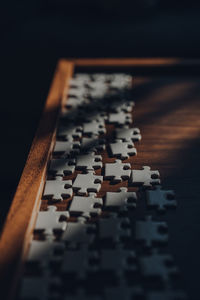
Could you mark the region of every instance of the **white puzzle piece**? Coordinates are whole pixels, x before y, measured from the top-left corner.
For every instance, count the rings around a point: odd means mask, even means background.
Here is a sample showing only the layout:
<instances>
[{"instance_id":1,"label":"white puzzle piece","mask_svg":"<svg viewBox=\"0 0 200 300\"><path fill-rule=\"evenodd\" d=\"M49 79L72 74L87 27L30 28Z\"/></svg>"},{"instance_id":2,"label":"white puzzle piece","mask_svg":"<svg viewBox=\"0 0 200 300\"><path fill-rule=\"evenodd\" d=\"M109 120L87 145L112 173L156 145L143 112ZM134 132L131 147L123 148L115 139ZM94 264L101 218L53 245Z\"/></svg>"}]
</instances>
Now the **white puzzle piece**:
<instances>
[{"instance_id":1,"label":"white puzzle piece","mask_svg":"<svg viewBox=\"0 0 200 300\"><path fill-rule=\"evenodd\" d=\"M99 192L99 191L101 187L101 183L103 180L103 176L97 176L96 174L95 176L93 171L88 171L88 173L86 174L78 174L73 184L73 188L76 192L77 190L78 195L86 195L88 191L89 192Z\"/></svg>"},{"instance_id":2,"label":"white puzzle piece","mask_svg":"<svg viewBox=\"0 0 200 300\"><path fill-rule=\"evenodd\" d=\"M129 179L131 174L131 165L128 163L123 163L119 160L116 160L115 163L106 163L105 166L105 177L106 179L110 179L116 182L120 182L124 179Z\"/></svg>"},{"instance_id":3,"label":"white puzzle piece","mask_svg":"<svg viewBox=\"0 0 200 300\"><path fill-rule=\"evenodd\" d=\"M151 187L153 183L154 184L160 184L160 180L159 178L160 176L159 171L155 170L151 170L149 166L143 166L143 169L141 170L132 170L131 173L131 183L138 185L136 184L142 185L145 187Z\"/></svg>"},{"instance_id":4,"label":"white puzzle piece","mask_svg":"<svg viewBox=\"0 0 200 300\"><path fill-rule=\"evenodd\" d=\"M112 156L117 157L118 157L123 160L126 159L130 158L129 157L137 154L137 151L132 142L132 141L127 142L123 142L120 140L119 140L114 143L110 143L109 145L111 152Z\"/></svg>"},{"instance_id":5,"label":"white puzzle piece","mask_svg":"<svg viewBox=\"0 0 200 300\"><path fill-rule=\"evenodd\" d=\"M63 201L63 197L71 197L73 192L71 186L72 188L72 181L70 180L63 180L62 177L58 176L54 179L56 180L46 180L43 196L47 198L51 198L51 200L56 201Z\"/></svg>"}]
</instances>

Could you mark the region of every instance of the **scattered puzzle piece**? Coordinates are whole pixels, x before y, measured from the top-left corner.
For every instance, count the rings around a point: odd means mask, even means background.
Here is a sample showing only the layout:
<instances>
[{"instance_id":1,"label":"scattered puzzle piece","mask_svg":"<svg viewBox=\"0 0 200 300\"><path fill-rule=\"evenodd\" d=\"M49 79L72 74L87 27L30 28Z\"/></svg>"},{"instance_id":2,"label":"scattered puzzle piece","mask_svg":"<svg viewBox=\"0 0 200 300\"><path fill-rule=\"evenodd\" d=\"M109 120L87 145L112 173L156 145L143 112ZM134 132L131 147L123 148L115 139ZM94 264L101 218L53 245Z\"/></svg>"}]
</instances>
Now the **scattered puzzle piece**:
<instances>
[{"instance_id":1,"label":"scattered puzzle piece","mask_svg":"<svg viewBox=\"0 0 200 300\"><path fill-rule=\"evenodd\" d=\"M130 171L131 165L128 163L123 163L119 160L116 160L115 163L109 163L105 164L105 177L106 179L110 179L116 182L121 182L123 178L124 179L129 179L131 174L131 169Z\"/></svg>"},{"instance_id":2,"label":"scattered puzzle piece","mask_svg":"<svg viewBox=\"0 0 200 300\"><path fill-rule=\"evenodd\" d=\"M121 128L116 128L116 139L117 139L127 142L132 140L133 141L137 141L141 140L141 136L139 128L130 128L126 126L125 126Z\"/></svg>"},{"instance_id":3,"label":"scattered puzzle piece","mask_svg":"<svg viewBox=\"0 0 200 300\"><path fill-rule=\"evenodd\" d=\"M109 145L111 152L112 156L118 157L122 159L122 160L127 159L131 156L137 154L137 151L135 147L134 149L134 145L131 141L127 142L123 142L120 140L119 140L114 143L110 143Z\"/></svg>"},{"instance_id":4,"label":"scattered puzzle piece","mask_svg":"<svg viewBox=\"0 0 200 300\"><path fill-rule=\"evenodd\" d=\"M122 276L125 271L135 271L136 269L135 260L136 256L134 251L125 249L123 249L120 247L113 249L103 249L101 252L100 258L99 265L100 270L105 271L112 272L116 275L118 276Z\"/></svg>"},{"instance_id":5,"label":"scattered puzzle piece","mask_svg":"<svg viewBox=\"0 0 200 300\"><path fill-rule=\"evenodd\" d=\"M52 235L54 230L62 230L62 231L66 229L67 224L66 220L69 216L69 212L65 211L57 211L55 206L48 206L47 211L39 211L35 227L35 230L42 230L44 231L46 235Z\"/></svg>"},{"instance_id":6,"label":"scattered puzzle piece","mask_svg":"<svg viewBox=\"0 0 200 300\"><path fill-rule=\"evenodd\" d=\"M134 184L139 184L144 186L145 187L151 187L153 183L154 184L160 184L160 180L158 177L160 176L159 171L155 170L151 170L149 166L143 166L143 169L141 170L131 170L131 183Z\"/></svg>"},{"instance_id":7,"label":"scattered puzzle piece","mask_svg":"<svg viewBox=\"0 0 200 300\"><path fill-rule=\"evenodd\" d=\"M73 192L71 186L72 188L72 181L70 180L63 180L62 177L57 176L55 180L46 180L45 187L43 195L44 197L48 197L50 198L54 201L63 201L63 197L71 197Z\"/></svg>"},{"instance_id":8,"label":"scattered puzzle piece","mask_svg":"<svg viewBox=\"0 0 200 300\"><path fill-rule=\"evenodd\" d=\"M59 138L63 138L67 140L72 140L72 138L80 138L82 135L82 127L80 126L76 126L74 123L73 125L63 126L63 125L58 127L58 131L57 135Z\"/></svg>"},{"instance_id":9,"label":"scattered puzzle piece","mask_svg":"<svg viewBox=\"0 0 200 300\"><path fill-rule=\"evenodd\" d=\"M60 242L53 241L50 239L46 239L48 240L34 240L31 242L29 250L28 255L26 262L31 263L35 263L46 266L49 262L51 259L55 259L56 257L56 251L62 252L64 249L64 244Z\"/></svg>"},{"instance_id":10,"label":"scattered puzzle piece","mask_svg":"<svg viewBox=\"0 0 200 300\"><path fill-rule=\"evenodd\" d=\"M85 218L79 217L78 220L78 222L68 222L67 224L67 228L63 233L61 238L61 242L62 241L69 243L70 245L85 244L90 245L93 241L95 236L94 233L96 229L96 225L94 224L87 224Z\"/></svg>"},{"instance_id":11,"label":"scattered puzzle piece","mask_svg":"<svg viewBox=\"0 0 200 300\"><path fill-rule=\"evenodd\" d=\"M90 152L90 153L82 155L80 155L77 157L76 168L79 169L93 170L98 168L102 168L102 156L100 155L95 155L95 153L94 152Z\"/></svg>"},{"instance_id":12,"label":"scattered puzzle piece","mask_svg":"<svg viewBox=\"0 0 200 300\"><path fill-rule=\"evenodd\" d=\"M137 241L142 241L146 247L152 247L154 242L161 244L163 244L167 243L168 239L167 228L168 228L166 222L161 222L153 221L151 216L147 216L145 220L146 221L136 221L135 230L135 237Z\"/></svg>"},{"instance_id":13,"label":"scattered puzzle piece","mask_svg":"<svg viewBox=\"0 0 200 300\"><path fill-rule=\"evenodd\" d=\"M158 211L160 211L162 212L166 210L166 208L175 208L177 205L177 201L173 198L175 198L175 194L174 191L170 190L162 190L162 187L160 186L155 186L155 189L151 190L147 190L146 193L147 201L147 205L150 207L156 207Z\"/></svg>"},{"instance_id":14,"label":"scattered puzzle piece","mask_svg":"<svg viewBox=\"0 0 200 300\"><path fill-rule=\"evenodd\" d=\"M122 111L115 113L110 113L108 116L108 122L112 124L112 123L120 125L123 125L132 123L132 115L130 113L126 113Z\"/></svg>"},{"instance_id":15,"label":"scattered puzzle piece","mask_svg":"<svg viewBox=\"0 0 200 300\"><path fill-rule=\"evenodd\" d=\"M95 136L87 138L85 137L82 138L81 149L80 149L81 151L86 153L91 152L103 151L105 148L105 141L104 139L100 139L96 136Z\"/></svg>"},{"instance_id":16,"label":"scattered puzzle piece","mask_svg":"<svg viewBox=\"0 0 200 300\"><path fill-rule=\"evenodd\" d=\"M82 216L89 217L94 214L99 215L101 212L101 208L100 208L103 204L103 200L100 198L96 198L95 196L97 195L94 193L89 193L89 197L74 196L71 203L69 210L70 213L80 213ZM97 206L98 204L98 208Z\"/></svg>"},{"instance_id":17,"label":"scattered puzzle piece","mask_svg":"<svg viewBox=\"0 0 200 300\"><path fill-rule=\"evenodd\" d=\"M76 192L77 190L78 195L86 195L88 191L89 192L97 192L99 191L101 187L101 183L103 180L103 176L97 176L96 174L95 176L93 171L88 171L88 173L86 174L78 174L73 184L73 188Z\"/></svg>"},{"instance_id":18,"label":"scattered puzzle piece","mask_svg":"<svg viewBox=\"0 0 200 300\"><path fill-rule=\"evenodd\" d=\"M106 133L106 130L105 125L103 121L100 122L100 121L93 120L93 121L87 123L83 123L83 133L86 134L91 135L89 136L95 135L102 134Z\"/></svg>"},{"instance_id":19,"label":"scattered puzzle piece","mask_svg":"<svg viewBox=\"0 0 200 300\"><path fill-rule=\"evenodd\" d=\"M71 158L69 159L65 158L62 158L58 159L52 159L50 162L49 172L52 173L57 176L62 176L72 174L75 170L75 166L76 160Z\"/></svg>"},{"instance_id":20,"label":"scattered puzzle piece","mask_svg":"<svg viewBox=\"0 0 200 300\"><path fill-rule=\"evenodd\" d=\"M120 188L119 192L107 192L106 194L105 203L105 207L110 208L116 207L120 210L126 210L131 207L136 207L136 204L137 196L135 192L129 192L128 193L127 188Z\"/></svg>"},{"instance_id":21,"label":"scattered puzzle piece","mask_svg":"<svg viewBox=\"0 0 200 300\"><path fill-rule=\"evenodd\" d=\"M99 235L99 239L102 240L107 239L113 242L120 242L121 238L128 237L132 236L131 235L130 225L130 221L129 219L124 217L122 218L118 218L117 215L113 214L112 214L107 218L102 218L98 220Z\"/></svg>"},{"instance_id":22,"label":"scattered puzzle piece","mask_svg":"<svg viewBox=\"0 0 200 300\"><path fill-rule=\"evenodd\" d=\"M71 140L72 141L56 141L54 150L54 154L58 153L62 153L62 157L67 157L74 153L79 153L80 142L77 141L75 142Z\"/></svg>"},{"instance_id":23,"label":"scattered puzzle piece","mask_svg":"<svg viewBox=\"0 0 200 300\"><path fill-rule=\"evenodd\" d=\"M173 264L173 259L170 255L166 254L160 254L155 251L150 255L147 255L139 258L139 264L142 274L142 276L149 279L156 278L164 282L168 282L169 279L171 275L175 275L178 273L178 269Z\"/></svg>"},{"instance_id":24,"label":"scattered puzzle piece","mask_svg":"<svg viewBox=\"0 0 200 300\"><path fill-rule=\"evenodd\" d=\"M64 253L63 259L61 263L61 272L64 274L73 275L79 278L83 279L86 277L86 273L90 270L93 270L93 265L89 263L91 259L95 259L99 257L96 251L89 251L86 246L76 250L66 250Z\"/></svg>"}]
</instances>

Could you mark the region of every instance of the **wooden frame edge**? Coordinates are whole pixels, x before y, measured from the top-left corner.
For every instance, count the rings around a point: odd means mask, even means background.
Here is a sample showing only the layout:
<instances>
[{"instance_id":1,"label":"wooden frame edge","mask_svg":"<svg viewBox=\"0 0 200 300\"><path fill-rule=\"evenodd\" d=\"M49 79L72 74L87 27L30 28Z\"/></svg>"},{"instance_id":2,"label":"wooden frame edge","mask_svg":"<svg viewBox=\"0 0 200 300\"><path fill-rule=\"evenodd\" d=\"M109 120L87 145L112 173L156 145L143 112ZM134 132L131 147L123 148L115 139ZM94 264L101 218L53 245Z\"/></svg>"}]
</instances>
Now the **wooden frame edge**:
<instances>
[{"instance_id":1,"label":"wooden frame edge","mask_svg":"<svg viewBox=\"0 0 200 300\"><path fill-rule=\"evenodd\" d=\"M62 96L66 80L72 76L74 68L74 65L72 61L62 59L58 62L44 108L42 116L34 139L22 174L4 225L0 240L0 264L1 268L0 273L0 278L1 282L10 280L12 290L8 296L8 299L12 299L17 285L17 280L20 266L24 258L31 237L37 214L44 185L47 165L51 152L55 138L55 132L58 119L59 111L61 107ZM13 264L17 265L13 283L9 273L8 266Z\"/></svg>"}]
</instances>

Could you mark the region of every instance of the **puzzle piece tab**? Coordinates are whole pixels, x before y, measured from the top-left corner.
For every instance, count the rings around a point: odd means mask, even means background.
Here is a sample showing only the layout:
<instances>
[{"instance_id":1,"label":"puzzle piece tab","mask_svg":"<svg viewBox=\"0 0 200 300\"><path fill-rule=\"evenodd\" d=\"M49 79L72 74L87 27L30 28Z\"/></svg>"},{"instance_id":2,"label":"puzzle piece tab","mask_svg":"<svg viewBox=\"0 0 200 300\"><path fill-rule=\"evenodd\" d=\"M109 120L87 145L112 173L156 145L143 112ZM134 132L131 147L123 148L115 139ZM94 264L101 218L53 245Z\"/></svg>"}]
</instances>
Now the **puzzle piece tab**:
<instances>
[{"instance_id":1,"label":"puzzle piece tab","mask_svg":"<svg viewBox=\"0 0 200 300\"><path fill-rule=\"evenodd\" d=\"M160 184L160 180L159 178L160 176L159 171L155 170L151 170L149 166L143 166L143 169L141 170L131 170L131 177L130 179L132 184L137 185L142 185L145 187L151 187L153 183L154 184Z\"/></svg>"},{"instance_id":2,"label":"puzzle piece tab","mask_svg":"<svg viewBox=\"0 0 200 300\"><path fill-rule=\"evenodd\" d=\"M103 200L100 198L96 198L95 196L97 195L94 193L89 193L89 197L74 196L71 203L69 210L70 213L78 213L82 215L82 216L89 217L92 215L99 215L101 212L101 208L100 208L103 204ZM98 204L98 208L97 206Z\"/></svg>"},{"instance_id":3,"label":"puzzle piece tab","mask_svg":"<svg viewBox=\"0 0 200 300\"><path fill-rule=\"evenodd\" d=\"M120 188L119 192L108 192L106 193L105 202L105 207L109 208L110 206L111 208L115 207L122 211L127 210L127 209L132 207L136 207L136 204L137 196L135 192L129 192L128 193L127 188Z\"/></svg>"},{"instance_id":4,"label":"puzzle piece tab","mask_svg":"<svg viewBox=\"0 0 200 300\"><path fill-rule=\"evenodd\" d=\"M43 196L47 198L47 197L54 201L63 201L63 197L71 197L73 192L71 186L72 188L72 181L70 180L63 180L62 177L57 176L55 180L46 180Z\"/></svg>"},{"instance_id":5,"label":"puzzle piece tab","mask_svg":"<svg viewBox=\"0 0 200 300\"><path fill-rule=\"evenodd\" d=\"M121 158L122 160L127 159L131 156L136 155L137 153L137 151L132 142L132 141L127 142L123 142L120 140L119 140L114 143L110 143L109 145L111 152L112 156Z\"/></svg>"},{"instance_id":6,"label":"puzzle piece tab","mask_svg":"<svg viewBox=\"0 0 200 300\"><path fill-rule=\"evenodd\" d=\"M146 247L152 247L154 242L161 244L163 244L167 243L168 239L167 229L168 229L166 222L161 222L153 221L151 216L147 216L145 220L146 221L136 221L135 230L135 237L137 241L142 241Z\"/></svg>"},{"instance_id":7,"label":"puzzle piece tab","mask_svg":"<svg viewBox=\"0 0 200 300\"><path fill-rule=\"evenodd\" d=\"M116 128L116 139L118 139L126 142L131 141L140 141L142 137L141 136L139 128L130 128L126 126L125 126L121 128Z\"/></svg>"},{"instance_id":8,"label":"puzzle piece tab","mask_svg":"<svg viewBox=\"0 0 200 300\"><path fill-rule=\"evenodd\" d=\"M96 174L95 176L93 171L88 171L88 173L86 174L78 174L73 184L73 188L76 192L77 190L78 195L86 195L88 191L89 192L99 192L99 191L101 187L101 183L103 180L103 176L97 176Z\"/></svg>"},{"instance_id":9,"label":"puzzle piece tab","mask_svg":"<svg viewBox=\"0 0 200 300\"><path fill-rule=\"evenodd\" d=\"M175 198L175 194L174 191L170 190L162 190L162 187L160 186L154 186L156 187L152 190L148 190L146 191L147 205L150 207L156 207L158 211L162 212L166 210L166 208L175 208L177 205L177 201L173 198Z\"/></svg>"},{"instance_id":10,"label":"puzzle piece tab","mask_svg":"<svg viewBox=\"0 0 200 300\"><path fill-rule=\"evenodd\" d=\"M119 160L116 160L115 163L109 163L105 164L105 177L106 179L110 179L116 182L120 182L124 179L129 179L131 174L131 165L128 163L123 163Z\"/></svg>"},{"instance_id":11,"label":"puzzle piece tab","mask_svg":"<svg viewBox=\"0 0 200 300\"><path fill-rule=\"evenodd\" d=\"M69 216L69 212L65 211L57 211L55 206L48 206L47 211L39 211L35 227L35 230L43 230L46 235L52 235L54 230L60 230L64 231L65 230L67 226L67 222L66 221Z\"/></svg>"}]
</instances>

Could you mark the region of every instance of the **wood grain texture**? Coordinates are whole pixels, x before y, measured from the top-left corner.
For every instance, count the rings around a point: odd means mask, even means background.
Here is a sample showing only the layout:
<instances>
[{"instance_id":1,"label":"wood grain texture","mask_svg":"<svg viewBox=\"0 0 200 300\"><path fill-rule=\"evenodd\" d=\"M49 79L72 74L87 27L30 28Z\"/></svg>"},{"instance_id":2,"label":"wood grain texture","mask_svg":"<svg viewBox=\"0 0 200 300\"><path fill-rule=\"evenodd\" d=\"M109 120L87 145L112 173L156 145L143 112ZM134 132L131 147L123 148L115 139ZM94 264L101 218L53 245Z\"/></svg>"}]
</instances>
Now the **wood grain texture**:
<instances>
[{"instance_id":1,"label":"wood grain texture","mask_svg":"<svg viewBox=\"0 0 200 300\"><path fill-rule=\"evenodd\" d=\"M23 258L23 254L26 250L26 246L31 236L32 229L34 224L39 206L41 196L43 189L48 159L52 149L55 136L55 130L61 105L63 89L67 78L71 77L73 72L73 63L66 61L61 61L58 64L50 91L46 103L42 117L35 137L24 169L15 195L5 223L0 242L0 269L2 281L6 277L7 272L11 271L7 268Z\"/></svg>"}]
</instances>

